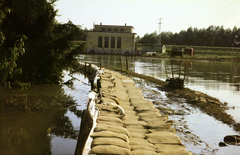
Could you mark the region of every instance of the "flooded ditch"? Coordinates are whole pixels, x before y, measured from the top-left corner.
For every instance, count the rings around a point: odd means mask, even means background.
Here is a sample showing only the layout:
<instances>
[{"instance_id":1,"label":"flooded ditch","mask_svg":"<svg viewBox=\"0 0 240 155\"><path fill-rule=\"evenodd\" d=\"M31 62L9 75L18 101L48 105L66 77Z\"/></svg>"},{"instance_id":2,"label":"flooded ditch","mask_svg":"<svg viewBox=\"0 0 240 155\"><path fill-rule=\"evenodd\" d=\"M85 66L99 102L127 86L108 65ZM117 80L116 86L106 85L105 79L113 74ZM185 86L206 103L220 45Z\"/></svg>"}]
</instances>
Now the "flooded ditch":
<instances>
[{"instance_id":1,"label":"flooded ditch","mask_svg":"<svg viewBox=\"0 0 240 155\"><path fill-rule=\"evenodd\" d=\"M69 71L65 71L64 81L68 81L69 79L73 79L72 85L32 85L29 90L24 90L24 91L1 88L1 93L0 97L1 101L0 106L0 154L70 154L74 154L81 122L81 113L84 108L87 101L88 93L91 88L87 78L83 75L79 73L74 73L73 78L68 75Z\"/></svg>"}]
</instances>

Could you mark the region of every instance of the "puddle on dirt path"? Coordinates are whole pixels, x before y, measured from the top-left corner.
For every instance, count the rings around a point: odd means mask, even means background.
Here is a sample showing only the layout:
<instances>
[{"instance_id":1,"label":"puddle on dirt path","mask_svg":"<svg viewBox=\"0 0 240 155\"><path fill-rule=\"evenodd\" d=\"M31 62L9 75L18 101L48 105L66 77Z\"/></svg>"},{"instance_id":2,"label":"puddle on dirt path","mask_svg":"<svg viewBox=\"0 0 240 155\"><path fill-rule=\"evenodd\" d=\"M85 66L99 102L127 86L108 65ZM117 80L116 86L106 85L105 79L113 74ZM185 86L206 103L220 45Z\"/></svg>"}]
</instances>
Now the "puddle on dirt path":
<instances>
[{"instance_id":1,"label":"puddle on dirt path","mask_svg":"<svg viewBox=\"0 0 240 155\"><path fill-rule=\"evenodd\" d=\"M136 84L136 86L141 88L143 92L144 97L149 100L151 100L154 104L160 111L161 115L169 115L169 119L174 121L174 126L176 129L176 134L179 136L186 148L194 154L209 154L224 155L228 154L235 155L239 154L240 150L240 146L229 145L225 147L219 147L219 142L223 141L223 138L227 135L239 135L239 133L233 130L233 128L229 126L202 112L199 108L187 103L185 99L177 96L172 95L171 93L164 90L159 90L157 85L151 82L148 82L145 80L133 77L133 79Z\"/></svg>"},{"instance_id":2,"label":"puddle on dirt path","mask_svg":"<svg viewBox=\"0 0 240 155\"><path fill-rule=\"evenodd\" d=\"M82 75L77 73L74 73L75 80L73 80L73 85L32 85L29 90L20 91L18 90L0 89L0 98L5 97L8 104L15 101L16 96L20 98L23 96L27 103L28 107L30 107L30 111L27 113L24 107L5 106L1 99L0 106L0 154L74 154L81 121L81 112L85 107L90 87L88 84L88 79ZM72 78L68 76L66 70L64 80L66 81ZM43 108L42 110L38 110L39 106ZM48 108L43 110L46 106Z\"/></svg>"}]
</instances>

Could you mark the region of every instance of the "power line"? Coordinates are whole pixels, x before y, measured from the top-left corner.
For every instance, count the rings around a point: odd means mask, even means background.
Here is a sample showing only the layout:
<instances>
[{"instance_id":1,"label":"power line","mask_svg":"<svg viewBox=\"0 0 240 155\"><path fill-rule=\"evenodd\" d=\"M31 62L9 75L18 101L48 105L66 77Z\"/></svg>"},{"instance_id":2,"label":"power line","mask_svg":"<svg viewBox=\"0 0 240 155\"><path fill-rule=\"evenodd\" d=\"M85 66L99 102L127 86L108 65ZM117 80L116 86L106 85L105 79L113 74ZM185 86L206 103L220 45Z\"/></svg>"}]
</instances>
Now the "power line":
<instances>
[{"instance_id":1,"label":"power line","mask_svg":"<svg viewBox=\"0 0 240 155\"><path fill-rule=\"evenodd\" d=\"M161 24L164 24L161 22L162 18L160 18L159 21L158 25L159 23L159 44L161 44Z\"/></svg>"}]
</instances>

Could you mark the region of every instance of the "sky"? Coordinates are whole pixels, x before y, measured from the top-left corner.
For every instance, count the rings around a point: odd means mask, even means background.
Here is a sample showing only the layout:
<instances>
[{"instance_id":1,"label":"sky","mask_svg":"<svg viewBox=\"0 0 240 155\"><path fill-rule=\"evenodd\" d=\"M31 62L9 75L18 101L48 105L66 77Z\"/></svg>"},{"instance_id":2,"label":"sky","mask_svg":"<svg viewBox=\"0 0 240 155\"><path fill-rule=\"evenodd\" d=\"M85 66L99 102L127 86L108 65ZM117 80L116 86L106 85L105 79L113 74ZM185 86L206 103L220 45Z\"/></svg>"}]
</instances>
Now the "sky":
<instances>
[{"instance_id":1,"label":"sky","mask_svg":"<svg viewBox=\"0 0 240 155\"><path fill-rule=\"evenodd\" d=\"M55 9L58 9L58 16L56 20L61 23L65 23L71 20L74 24L83 26L81 28L93 29L93 23L99 25L101 21L103 25L122 25L133 26L134 28L133 32L142 37L147 33L149 34L155 31L159 32L159 22L161 17L161 32L166 31L178 33L182 30L186 30L190 27L195 28L206 28L211 25L224 27L224 29L230 28L231 29L235 26L240 28L240 0L58 0L55 4Z\"/></svg>"}]
</instances>

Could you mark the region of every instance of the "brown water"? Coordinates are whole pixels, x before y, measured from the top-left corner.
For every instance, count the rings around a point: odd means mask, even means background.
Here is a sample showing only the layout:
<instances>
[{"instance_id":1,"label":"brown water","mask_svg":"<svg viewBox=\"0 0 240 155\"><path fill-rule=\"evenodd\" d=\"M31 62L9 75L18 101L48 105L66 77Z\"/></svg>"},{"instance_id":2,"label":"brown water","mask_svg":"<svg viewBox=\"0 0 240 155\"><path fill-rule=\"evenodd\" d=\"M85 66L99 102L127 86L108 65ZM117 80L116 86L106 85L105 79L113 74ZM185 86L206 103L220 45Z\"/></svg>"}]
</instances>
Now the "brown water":
<instances>
[{"instance_id":1,"label":"brown water","mask_svg":"<svg viewBox=\"0 0 240 155\"><path fill-rule=\"evenodd\" d=\"M126 57L118 55L80 55L79 59L85 62L99 64L112 67L121 68L120 61L122 64L122 68L126 69L126 58L128 61L128 67L131 71L164 80L168 77L184 77L184 69L185 71L185 87L198 91L200 91L217 98L222 102L227 102L229 108L226 112L231 115L236 122L240 122L240 92L239 88L240 82L240 63L234 62L206 61L175 60L144 57ZM147 91L143 91L146 98L156 102L161 102L163 108L168 108L176 112L172 113L168 113L171 119L175 121L177 132L186 147L195 154L223 154L221 155L230 154L239 154L240 150L240 146L235 146L219 147L218 143L223 140L224 136L229 135L235 135L240 133L235 131L231 126L226 125L203 112L198 108L186 103L185 99L179 98L178 97L172 98L167 97L169 92L158 90L156 85L145 82L137 82L140 80L134 80L140 88ZM179 74L179 69L182 69L181 74ZM172 70L176 71L172 75ZM180 115L179 113L185 113Z\"/></svg>"},{"instance_id":2,"label":"brown water","mask_svg":"<svg viewBox=\"0 0 240 155\"><path fill-rule=\"evenodd\" d=\"M27 112L23 107L3 106L4 102L0 103L1 107L0 112L0 154L74 154L80 127L81 115L81 110L84 109L87 99L89 89L90 91L90 86L86 84L89 81L82 75L77 73L73 76L82 81L75 80L73 87L62 85L33 85L30 89L25 91L4 89L0 89L1 96L8 96L8 98L15 96L26 98L26 93L28 102L33 102L36 104L52 105L57 103L58 106L52 108L54 109L38 110L32 107L30 112ZM66 81L71 78L66 74L63 81ZM64 104L71 102L71 107L69 108Z\"/></svg>"}]
</instances>

